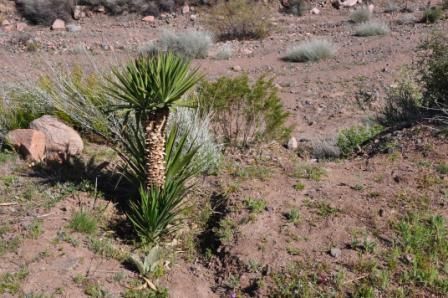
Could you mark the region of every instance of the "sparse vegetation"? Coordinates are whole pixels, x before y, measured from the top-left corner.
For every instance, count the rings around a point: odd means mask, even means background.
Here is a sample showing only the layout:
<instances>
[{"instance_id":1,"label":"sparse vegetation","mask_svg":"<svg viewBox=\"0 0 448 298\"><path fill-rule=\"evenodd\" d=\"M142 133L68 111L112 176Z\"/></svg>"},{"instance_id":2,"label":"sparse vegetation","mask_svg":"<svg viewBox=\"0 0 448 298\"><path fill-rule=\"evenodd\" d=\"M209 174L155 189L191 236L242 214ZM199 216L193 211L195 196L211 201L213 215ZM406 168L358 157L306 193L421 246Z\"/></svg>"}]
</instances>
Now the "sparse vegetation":
<instances>
[{"instance_id":1,"label":"sparse vegetation","mask_svg":"<svg viewBox=\"0 0 448 298\"><path fill-rule=\"evenodd\" d=\"M355 28L355 33L353 33L357 36L364 37L372 36L385 35L389 33L389 27L384 23L383 23L376 21L368 21L370 22L365 22L359 25Z\"/></svg>"},{"instance_id":2,"label":"sparse vegetation","mask_svg":"<svg viewBox=\"0 0 448 298\"><path fill-rule=\"evenodd\" d=\"M294 177L299 178L308 179L316 181L320 181L322 177L326 175L326 170L318 165L300 164L295 167L295 168L292 174Z\"/></svg>"},{"instance_id":3,"label":"sparse vegetation","mask_svg":"<svg viewBox=\"0 0 448 298\"><path fill-rule=\"evenodd\" d=\"M266 209L267 205L265 200L261 199L257 199L249 197L250 198L245 199L244 202L246 206L250 213L257 214L261 213Z\"/></svg>"},{"instance_id":4,"label":"sparse vegetation","mask_svg":"<svg viewBox=\"0 0 448 298\"><path fill-rule=\"evenodd\" d=\"M315 40L306 41L299 44L288 49L286 53L282 59L286 61L295 62L313 62L321 60L327 59L334 56L336 52L335 46L330 42L326 40L315 39Z\"/></svg>"},{"instance_id":5,"label":"sparse vegetation","mask_svg":"<svg viewBox=\"0 0 448 298\"><path fill-rule=\"evenodd\" d=\"M207 22L209 28L215 33L219 40L231 40L235 39L239 40L254 39L262 39L268 35L271 26L268 20L268 11L261 3L245 1L246 0L232 0L228 1L220 2L211 9Z\"/></svg>"}]
</instances>

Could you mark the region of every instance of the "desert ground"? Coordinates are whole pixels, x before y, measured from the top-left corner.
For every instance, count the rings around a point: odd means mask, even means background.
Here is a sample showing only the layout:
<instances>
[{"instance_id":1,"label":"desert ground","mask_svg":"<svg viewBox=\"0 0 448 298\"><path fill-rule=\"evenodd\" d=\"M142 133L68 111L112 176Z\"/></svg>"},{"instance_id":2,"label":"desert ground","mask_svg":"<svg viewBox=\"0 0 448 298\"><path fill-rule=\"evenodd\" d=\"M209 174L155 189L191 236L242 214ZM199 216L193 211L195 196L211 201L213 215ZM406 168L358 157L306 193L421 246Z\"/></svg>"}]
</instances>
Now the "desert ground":
<instances>
[{"instance_id":1,"label":"desert ground","mask_svg":"<svg viewBox=\"0 0 448 298\"><path fill-rule=\"evenodd\" d=\"M5 149L0 152L0 297L448 297L448 159L448 136L444 128L423 122L409 127L387 131L347 156L329 159L314 156L312 149L324 140L335 140L341 130L371 123L381 113L388 89L396 83L405 67L414 66L425 51L419 46L435 31L448 32L448 20L444 17L434 23L418 22L429 1L415 0L407 4L413 9L385 12L392 1L373 1L373 18L388 25L390 31L386 35L363 37L353 35L356 25L348 20L357 6L337 9L328 1L311 1L311 8L318 7L319 14L306 13L298 16L282 12L280 2L267 2L271 27L269 35L261 39L221 41L215 39L206 57L192 61L210 82L222 76L235 77L246 73L252 81L263 75L272 78L284 108L289 114L287 121L297 145L266 141L244 150L223 148L223 160L217 172L202 175L190 196L183 224L175 235L161 242L162 256L154 270L144 278L128 260L131 254L144 255L149 248L141 245L133 233L122 202L127 191L115 187L116 177L106 175L115 169L118 158L107 145L83 134L84 149L77 164L48 166L31 164L13 151ZM29 86L60 68L67 69L77 66L88 72L94 69L107 70L131 60L151 41L156 41L163 31L207 30L205 23L209 6L191 6L189 12L182 13L180 8L146 23L139 14L111 15L97 11L72 22L80 26L80 31L50 30L50 26L29 24L15 9L14 1L0 1L1 18L13 25L0 26L0 85ZM336 51L332 57L317 62L295 63L281 59L290 46L311 39L326 39L334 44ZM82 234L73 227L73 215L80 210L96 210L96 231ZM217 59L222 47L231 47L232 53L228 59ZM432 231L426 220L443 222ZM415 260L429 255L423 266L417 267ZM23 28L17 29L16 23L28 23ZM432 5L442 5L442 1L430 1ZM395 1L399 7L407 1Z\"/></svg>"}]
</instances>

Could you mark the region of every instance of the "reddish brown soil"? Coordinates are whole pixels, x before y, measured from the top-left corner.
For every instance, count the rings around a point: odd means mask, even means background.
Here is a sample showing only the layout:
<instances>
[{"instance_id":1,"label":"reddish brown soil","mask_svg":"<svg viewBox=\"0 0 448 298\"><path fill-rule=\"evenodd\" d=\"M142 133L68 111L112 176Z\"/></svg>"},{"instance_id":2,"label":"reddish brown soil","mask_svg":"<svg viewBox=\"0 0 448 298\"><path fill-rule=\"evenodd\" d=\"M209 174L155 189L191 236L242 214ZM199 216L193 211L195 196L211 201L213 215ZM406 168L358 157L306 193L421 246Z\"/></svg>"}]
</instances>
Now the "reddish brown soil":
<instances>
[{"instance_id":1,"label":"reddish brown soil","mask_svg":"<svg viewBox=\"0 0 448 298\"><path fill-rule=\"evenodd\" d=\"M427 197L424 207L448 218L447 198L441 194L448 184L446 175L437 183L428 182L428 177L437 176L433 167L446 160L448 149L446 139L434 134L432 128L423 127L407 130L392 138L399 144L395 153L356 157L344 160L321 162L301 158L281 146L268 146L260 149L263 158L249 155L227 157L234 162L268 168L268 176L240 178L231 170L225 170L217 177L206 177L205 194L228 192L225 211L223 217L237 223L233 239L219 247L211 259L196 251L191 257L182 239L166 274L156 283L168 289L171 297L227 297L235 290L227 284L233 275L240 280L236 291L243 296L267 296L273 281L266 277L266 287L252 292L248 290L255 280L281 270L296 261L313 265L324 264L326 277L344 267L348 272L347 280L357 279L353 268L359 253L349 247L355 234L372 238L380 249L388 246L391 235L390 223L411 208L422 209L421 197ZM394 82L403 66L413 63L419 52L418 45L435 29L446 31L448 27L446 19L431 25L424 24L398 25L396 21L403 17L403 13L384 14L381 1L376 7L375 17L390 24L391 33L383 37L360 38L352 35L353 25L348 22L349 10L337 10L326 4L319 15L309 15L299 18L278 13L273 8L272 19L278 25L269 37L261 41L232 42L235 52L231 60L223 61L211 58L194 61L209 78L239 74L231 68L238 65L253 78L266 74L275 78L283 103L291 113L290 123L294 125L293 135L303 141L333 136L342 128L357 124L377 114L388 86ZM80 244L76 247L66 241L55 243L58 232L66 226L73 210L79 210L78 198L69 196L50 209L32 207L25 211L19 207L0 206L1 224L11 225L11 234L22 234L23 222L30 222L36 217L42 220L42 234L36 239L24 239L17 249L0 256L0 273L15 272L25 265L29 273L21 283L19 293L43 293L57 297L84 297L86 288L73 280L77 276L84 276L115 297L126 291L125 284L137 278L136 272L116 260L99 256L88 249L86 236L69 232ZM201 12L195 24L186 16L179 16L168 24L160 19L152 26L141 22L138 16L111 17L98 14L80 21L82 28L80 33L54 32L45 27L29 26L24 32L0 32L0 84L36 78L47 71L48 64L91 65L92 61L101 68L134 57L139 46L156 38L162 28L181 29L200 26ZM318 63L294 64L281 61L280 57L290 45L311 37L324 37L334 42L338 48L336 57ZM294 168L303 164L317 166L326 170L320 181L294 178ZM265 199L267 209L256 216L250 216L243 202L248 197ZM39 39L41 46L37 52L27 52L17 41L23 33ZM132 247L105 225L100 232L111 236L117 247L132 251ZM356 95L359 90L371 91L374 95L368 103L358 104ZM287 221L285 214L294 208L299 210L300 218L296 225ZM0 166L0 175L5 176L15 174L16 168L8 163ZM256 261L263 269L255 273L247 268L250 261ZM75 51L78 44L85 44L89 49L89 56ZM341 256L335 259L328 252L333 247L341 248ZM1 192L0 203L13 201L6 192ZM333 208L329 214L322 214L318 205ZM428 1L414 1L415 7L424 7ZM304 191L293 188L299 181L304 184ZM216 44L211 51L212 55L223 44ZM20 178L24 186L30 178L26 176ZM114 276L121 272L123 276L119 283ZM422 298L431 295L421 290ZM81 201L89 201L85 194ZM421 12L417 11L413 14L419 17Z\"/></svg>"}]
</instances>

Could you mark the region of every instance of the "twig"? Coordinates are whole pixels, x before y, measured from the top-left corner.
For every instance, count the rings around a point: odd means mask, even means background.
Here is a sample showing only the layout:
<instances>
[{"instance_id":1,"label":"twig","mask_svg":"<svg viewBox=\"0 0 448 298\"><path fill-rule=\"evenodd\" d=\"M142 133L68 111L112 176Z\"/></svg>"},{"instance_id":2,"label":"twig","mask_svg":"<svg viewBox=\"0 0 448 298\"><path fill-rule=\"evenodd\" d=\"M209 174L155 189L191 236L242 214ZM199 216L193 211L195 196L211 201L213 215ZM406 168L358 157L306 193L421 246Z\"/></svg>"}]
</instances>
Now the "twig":
<instances>
[{"instance_id":1,"label":"twig","mask_svg":"<svg viewBox=\"0 0 448 298\"><path fill-rule=\"evenodd\" d=\"M7 202L5 203L0 203L0 206L7 206L18 205L18 203L16 202Z\"/></svg>"},{"instance_id":2,"label":"twig","mask_svg":"<svg viewBox=\"0 0 448 298\"><path fill-rule=\"evenodd\" d=\"M344 285L347 284L363 279L369 276L369 274L364 274L358 277L347 281L343 283Z\"/></svg>"}]
</instances>

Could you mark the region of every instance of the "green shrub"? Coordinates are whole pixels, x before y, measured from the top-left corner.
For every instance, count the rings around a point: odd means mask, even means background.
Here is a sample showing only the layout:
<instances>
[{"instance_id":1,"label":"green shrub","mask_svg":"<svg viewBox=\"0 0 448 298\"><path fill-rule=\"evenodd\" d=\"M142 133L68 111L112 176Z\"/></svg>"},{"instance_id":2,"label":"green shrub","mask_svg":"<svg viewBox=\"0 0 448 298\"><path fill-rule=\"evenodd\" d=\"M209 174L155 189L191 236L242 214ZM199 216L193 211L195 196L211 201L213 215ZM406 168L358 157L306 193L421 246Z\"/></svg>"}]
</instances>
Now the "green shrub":
<instances>
[{"instance_id":1,"label":"green shrub","mask_svg":"<svg viewBox=\"0 0 448 298\"><path fill-rule=\"evenodd\" d=\"M425 10L422 17L421 22L428 23L434 23L441 19L443 15L443 10L439 7L432 7L425 9Z\"/></svg>"},{"instance_id":2,"label":"green shrub","mask_svg":"<svg viewBox=\"0 0 448 298\"><path fill-rule=\"evenodd\" d=\"M74 213L70 221L69 226L72 229L77 232L89 234L92 234L96 232L97 228L97 219L93 216L90 214L83 211L79 211L79 212Z\"/></svg>"},{"instance_id":3,"label":"green shrub","mask_svg":"<svg viewBox=\"0 0 448 298\"><path fill-rule=\"evenodd\" d=\"M424 91L423 96L423 105L427 110L427 114L433 115L443 114L448 115L448 36L440 33L436 33L425 42L423 46L428 52L428 54L419 64L421 68L419 71L422 75L421 84Z\"/></svg>"},{"instance_id":4,"label":"green shrub","mask_svg":"<svg viewBox=\"0 0 448 298\"><path fill-rule=\"evenodd\" d=\"M228 1L222 1L212 8L206 21L209 28L215 33L219 40L231 40L235 39L240 40L261 39L267 36L271 25L268 20L269 14L268 10L261 3L243 0L232 0Z\"/></svg>"},{"instance_id":5,"label":"green shrub","mask_svg":"<svg viewBox=\"0 0 448 298\"><path fill-rule=\"evenodd\" d=\"M338 133L337 144L340 149L343 156L347 156L351 154L360 149L360 146L372 139L380 133L383 129L383 127L378 125L372 126L360 126L344 129Z\"/></svg>"},{"instance_id":6,"label":"green shrub","mask_svg":"<svg viewBox=\"0 0 448 298\"><path fill-rule=\"evenodd\" d=\"M329 58L335 55L336 49L334 45L330 42L326 40L313 40L309 41L306 41L299 44L288 49L285 55L282 59L286 61L295 62L308 62L317 61Z\"/></svg>"},{"instance_id":7,"label":"green shrub","mask_svg":"<svg viewBox=\"0 0 448 298\"><path fill-rule=\"evenodd\" d=\"M286 140L291 130L285 126L288 114L284 109L272 79L267 79L263 76L259 78L252 84L249 83L249 79L247 75L241 75L235 78L221 77L215 82L210 82L204 81L200 86L198 92L198 104L203 113L211 113L212 117L213 127L216 136L222 137L224 143L229 145L246 146L262 140Z\"/></svg>"},{"instance_id":8,"label":"green shrub","mask_svg":"<svg viewBox=\"0 0 448 298\"><path fill-rule=\"evenodd\" d=\"M402 73L402 74L400 79L395 86L388 89L385 100L386 102L379 119L382 124L388 126L398 126L406 124L411 124L422 118L422 93L419 86L416 83L412 77L413 73L406 71Z\"/></svg>"},{"instance_id":9,"label":"green shrub","mask_svg":"<svg viewBox=\"0 0 448 298\"><path fill-rule=\"evenodd\" d=\"M372 16L372 13L367 6L364 6L360 7L351 13L350 17L350 21L354 23L361 23L366 22L370 20Z\"/></svg>"},{"instance_id":10,"label":"green shrub","mask_svg":"<svg viewBox=\"0 0 448 298\"><path fill-rule=\"evenodd\" d=\"M157 47L160 51L170 51L183 56L190 58L206 58L208 55L208 51L213 42L211 34L207 32L202 31L188 30L190 31L181 32L163 31L158 42Z\"/></svg>"},{"instance_id":11,"label":"green shrub","mask_svg":"<svg viewBox=\"0 0 448 298\"><path fill-rule=\"evenodd\" d=\"M385 35L389 33L389 27L384 23L379 22L375 21L371 21L360 24L356 27L354 35L357 36L364 37L381 35Z\"/></svg>"}]
</instances>

